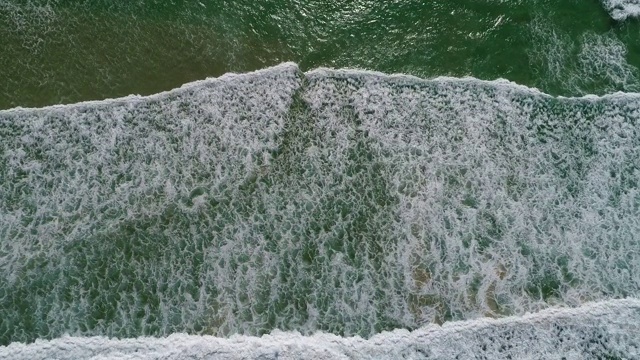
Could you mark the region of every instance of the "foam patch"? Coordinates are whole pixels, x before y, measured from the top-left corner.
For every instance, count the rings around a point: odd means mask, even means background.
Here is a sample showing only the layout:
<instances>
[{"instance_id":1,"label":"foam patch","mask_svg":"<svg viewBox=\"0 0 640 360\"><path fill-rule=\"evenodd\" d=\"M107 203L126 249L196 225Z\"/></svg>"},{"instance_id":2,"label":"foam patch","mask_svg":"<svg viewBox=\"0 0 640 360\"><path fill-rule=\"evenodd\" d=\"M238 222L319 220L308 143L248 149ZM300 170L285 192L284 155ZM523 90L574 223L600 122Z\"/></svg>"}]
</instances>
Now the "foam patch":
<instances>
[{"instance_id":1,"label":"foam patch","mask_svg":"<svg viewBox=\"0 0 640 360\"><path fill-rule=\"evenodd\" d=\"M309 336L319 332L370 339L383 332L472 319L521 316L557 305L578 308L590 302L639 296L640 179L640 95L620 93L601 97L557 98L502 80L490 82L473 79L439 78L431 80L361 71L318 69L304 74L292 63L261 71L201 81L163 94L43 108L0 111L0 319L0 345L69 336L118 338L161 337L177 333L226 337L236 334L259 336L277 329ZM619 341L630 346L637 343L631 332ZM602 324L617 324L615 318L605 317Z\"/></svg>"},{"instance_id":2,"label":"foam patch","mask_svg":"<svg viewBox=\"0 0 640 360\"><path fill-rule=\"evenodd\" d=\"M589 304L576 309L549 309L539 313L497 320L487 319L427 326L414 331L398 330L383 333L366 340L359 337L344 338L332 334L320 333L305 337L296 332L291 333L276 331L261 337L233 336L227 339L208 336L191 336L184 334L174 334L165 338L110 339L102 337L82 338L65 336L51 341L39 340L32 344L12 344L7 347L0 347L0 357L34 360L41 359L182 359L186 358L245 359L345 359L364 358L387 359L409 358L414 359L448 359L471 358L493 359L532 358L559 359L614 358L636 358L640 356L640 301L629 299Z\"/></svg>"},{"instance_id":3,"label":"foam patch","mask_svg":"<svg viewBox=\"0 0 640 360\"><path fill-rule=\"evenodd\" d=\"M612 18L619 21L623 21L631 17L636 17L640 16L640 0L602 0L604 6L610 14Z\"/></svg>"}]
</instances>

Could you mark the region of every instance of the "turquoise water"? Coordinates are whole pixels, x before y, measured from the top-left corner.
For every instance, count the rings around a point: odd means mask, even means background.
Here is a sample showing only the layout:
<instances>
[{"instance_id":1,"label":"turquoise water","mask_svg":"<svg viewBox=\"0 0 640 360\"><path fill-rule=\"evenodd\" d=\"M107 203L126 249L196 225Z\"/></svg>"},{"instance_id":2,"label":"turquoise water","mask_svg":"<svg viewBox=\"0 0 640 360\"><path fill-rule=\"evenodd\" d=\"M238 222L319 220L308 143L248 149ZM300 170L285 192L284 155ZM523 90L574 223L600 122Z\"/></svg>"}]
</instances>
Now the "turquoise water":
<instances>
[{"instance_id":1,"label":"turquoise water","mask_svg":"<svg viewBox=\"0 0 640 360\"><path fill-rule=\"evenodd\" d=\"M277 329L309 335L319 330L337 335L370 337L384 331L490 317L520 316L555 306L579 307L589 302L638 297L640 290L640 127L640 24L632 16L622 22L619 11L595 1L328 2L158 1L122 2L0 1L0 109L0 150L0 345L73 335L127 338L185 333L193 335L261 335ZM602 355L629 356L604 346Z\"/></svg>"}]
</instances>

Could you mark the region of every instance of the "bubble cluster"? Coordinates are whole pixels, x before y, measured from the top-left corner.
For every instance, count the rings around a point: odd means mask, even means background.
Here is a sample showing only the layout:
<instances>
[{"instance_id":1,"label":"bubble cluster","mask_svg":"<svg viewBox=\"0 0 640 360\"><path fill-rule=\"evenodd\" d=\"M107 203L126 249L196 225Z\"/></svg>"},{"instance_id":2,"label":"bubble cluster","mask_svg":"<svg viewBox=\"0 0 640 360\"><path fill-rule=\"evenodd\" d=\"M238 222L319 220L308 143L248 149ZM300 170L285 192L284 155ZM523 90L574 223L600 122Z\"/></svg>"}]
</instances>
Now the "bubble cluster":
<instances>
[{"instance_id":1,"label":"bubble cluster","mask_svg":"<svg viewBox=\"0 0 640 360\"><path fill-rule=\"evenodd\" d=\"M640 16L640 0L602 0L603 4L605 8L609 13L612 18L619 21L623 21L628 18Z\"/></svg>"},{"instance_id":2,"label":"bubble cluster","mask_svg":"<svg viewBox=\"0 0 640 360\"><path fill-rule=\"evenodd\" d=\"M576 307L588 302L639 296L640 171L640 99L637 94L557 98L505 81L445 78L429 80L353 70L318 69L304 74L292 63L262 71L197 82L163 94L36 109L0 111L0 317L0 344L65 335L118 337L163 336L178 332L224 336L235 334L260 335L277 329L309 335L319 330L338 335L369 337L382 331L479 318L521 315L557 305Z\"/></svg>"}]
</instances>

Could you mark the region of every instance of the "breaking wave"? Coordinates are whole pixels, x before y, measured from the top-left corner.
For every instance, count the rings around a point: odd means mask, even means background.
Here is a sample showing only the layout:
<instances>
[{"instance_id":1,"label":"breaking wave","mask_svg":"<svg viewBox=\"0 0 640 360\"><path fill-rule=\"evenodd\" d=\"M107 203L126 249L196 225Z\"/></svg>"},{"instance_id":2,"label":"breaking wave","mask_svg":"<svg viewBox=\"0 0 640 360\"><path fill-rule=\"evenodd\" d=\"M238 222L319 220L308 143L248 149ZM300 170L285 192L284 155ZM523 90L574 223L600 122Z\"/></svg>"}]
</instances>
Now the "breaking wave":
<instances>
[{"instance_id":1,"label":"breaking wave","mask_svg":"<svg viewBox=\"0 0 640 360\"><path fill-rule=\"evenodd\" d=\"M334 359L372 358L379 359L448 359L471 358L503 359L524 358L569 359L637 358L640 354L640 303L636 300L617 300L586 305L576 309L549 309L539 313L497 320L491 319L447 323L442 326L430 325L411 332L404 330L397 330L376 335L367 340L357 337L340 337L332 334L318 333L304 337L300 333L275 331L260 338L236 335L229 338L175 334L163 338L110 339L102 337L81 338L65 336L51 341L39 340L29 345L15 343L0 349L0 356L9 356L14 360L61 359L174 359L197 358L236 359L277 359L281 358Z\"/></svg>"},{"instance_id":2,"label":"breaking wave","mask_svg":"<svg viewBox=\"0 0 640 360\"><path fill-rule=\"evenodd\" d=\"M543 350L552 356L608 351L613 356L631 357L638 352L640 270L640 190L640 94L628 93L576 98L555 97L505 81L447 78L427 79L362 71L319 69L304 73L291 63L256 72L199 81L162 94L30 109L0 110L0 334L1 353L29 358L65 356L64 351L84 357L170 358L184 352L240 356L240 347L250 356L286 353L319 356L378 356L377 351L427 358L486 352L491 359ZM110 341L106 337L138 339ZM559 305L566 310L544 310Z\"/></svg>"}]
</instances>

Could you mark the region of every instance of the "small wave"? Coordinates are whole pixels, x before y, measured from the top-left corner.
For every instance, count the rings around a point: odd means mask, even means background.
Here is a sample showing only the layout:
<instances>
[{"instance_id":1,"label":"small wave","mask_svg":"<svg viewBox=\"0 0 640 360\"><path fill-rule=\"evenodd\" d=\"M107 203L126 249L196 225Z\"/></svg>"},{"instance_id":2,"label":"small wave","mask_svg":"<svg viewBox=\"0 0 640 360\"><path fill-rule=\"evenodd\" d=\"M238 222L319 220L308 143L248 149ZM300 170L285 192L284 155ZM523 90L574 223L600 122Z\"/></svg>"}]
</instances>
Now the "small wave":
<instances>
[{"instance_id":1,"label":"small wave","mask_svg":"<svg viewBox=\"0 0 640 360\"><path fill-rule=\"evenodd\" d=\"M288 358L323 359L397 359L401 358L422 359L449 359L472 358L505 359L524 358L569 359L636 358L640 357L640 302L634 298L586 304L576 309L552 308L538 313L500 319L483 319L426 326L411 332L402 330L381 333L367 340L357 337L341 337L325 332L303 337L300 333L275 331L262 337L234 336L227 338L173 334L165 338L110 339L103 337L86 338L65 336L51 341L39 340L32 344L15 343L0 349L0 358L33 360L44 359L168 359L203 358L228 359L273 359Z\"/></svg>"}]
</instances>

